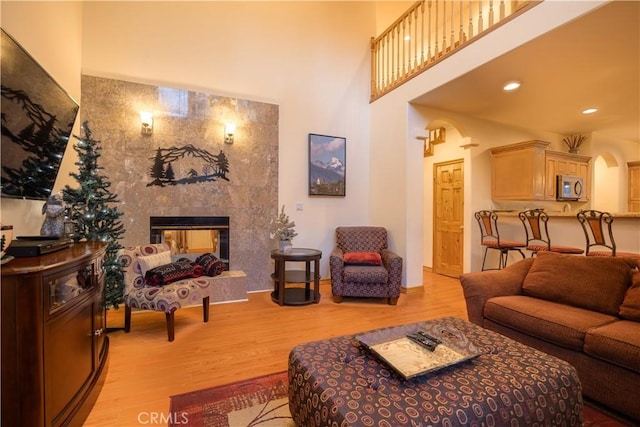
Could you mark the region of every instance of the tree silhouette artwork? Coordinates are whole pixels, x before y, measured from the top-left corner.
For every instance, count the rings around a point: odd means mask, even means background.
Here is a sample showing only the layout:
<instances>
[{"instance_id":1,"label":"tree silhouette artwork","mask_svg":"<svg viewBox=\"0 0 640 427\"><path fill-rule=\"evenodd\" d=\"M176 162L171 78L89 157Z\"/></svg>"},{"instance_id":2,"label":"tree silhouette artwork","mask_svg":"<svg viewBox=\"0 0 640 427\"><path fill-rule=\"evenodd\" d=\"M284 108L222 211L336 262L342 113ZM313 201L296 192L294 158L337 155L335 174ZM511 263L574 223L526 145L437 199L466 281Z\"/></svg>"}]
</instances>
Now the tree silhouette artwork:
<instances>
[{"instance_id":1,"label":"tree silhouette artwork","mask_svg":"<svg viewBox=\"0 0 640 427\"><path fill-rule=\"evenodd\" d=\"M48 112L40 105L33 102L27 93L21 90L14 90L2 84L1 88L2 104L2 154L3 158L2 175L2 193L6 195L38 199L47 199L50 195L68 142L68 138L61 129L59 119L54 115ZM21 110L23 128L16 122L10 123L6 110L13 111ZM70 124L65 122L64 127L69 129L74 125L72 120Z\"/></svg>"},{"instance_id":2,"label":"tree silhouette artwork","mask_svg":"<svg viewBox=\"0 0 640 427\"><path fill-rule=\"evenodd\" d=\"M152 164L150 170L150 175L152 179L146 186L160 186L212 182L222 179L229 181L227 177L229 170L229 160L222 150L216 156L205 150L200 149L190 144L180 147L158 148L155 155L152 159Z\"/></svg>"},{"instance_id":3,"label":"tree silhouette artwork","mask_svg":"<svg viewBox=\"0 0 640 427\"><path fill-rule=\"evenodd\" d=\"M0 186L3 197L23 198L39 200L47 200L52 192L77 114L79 106L51 76L8 34L0 28L0 43L2 52L0 56L1 82L0 110L1 116L0 171L1 177Z\"/></svg>"}]
</instances>

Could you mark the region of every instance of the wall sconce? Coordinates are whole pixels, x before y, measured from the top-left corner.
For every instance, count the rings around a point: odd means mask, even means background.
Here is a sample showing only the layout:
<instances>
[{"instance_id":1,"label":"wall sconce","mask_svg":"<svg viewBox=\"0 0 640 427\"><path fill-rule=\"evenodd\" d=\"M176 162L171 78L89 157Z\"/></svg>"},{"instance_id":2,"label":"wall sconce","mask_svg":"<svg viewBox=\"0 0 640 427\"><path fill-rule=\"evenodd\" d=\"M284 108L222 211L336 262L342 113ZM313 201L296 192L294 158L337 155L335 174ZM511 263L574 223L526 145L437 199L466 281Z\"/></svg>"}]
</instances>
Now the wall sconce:
<instances>
[{"instance_id":1,"label":"wall sconce","mask_svg":"<svg viewBox=\"0 0 640 427\"><path fill-rule=\"evenodd\" d=\"M228 144L233 144L234 140L234 136L236 128L236 125L231 123L227 123L225 126L224 135L224 142Z\"/></svg>"},{"instance_id":2,"label":"wall sconce","mask_svg":"<svg viewBox=\"0 0 640 427\"><path fill-rule=\"evenodd\" d=\"M140 112L141 126L141 134L144 135L151 135L153 131L153 117L151 112L146 112L142 111L144 112Z\"/></svg>"}]
</instances>

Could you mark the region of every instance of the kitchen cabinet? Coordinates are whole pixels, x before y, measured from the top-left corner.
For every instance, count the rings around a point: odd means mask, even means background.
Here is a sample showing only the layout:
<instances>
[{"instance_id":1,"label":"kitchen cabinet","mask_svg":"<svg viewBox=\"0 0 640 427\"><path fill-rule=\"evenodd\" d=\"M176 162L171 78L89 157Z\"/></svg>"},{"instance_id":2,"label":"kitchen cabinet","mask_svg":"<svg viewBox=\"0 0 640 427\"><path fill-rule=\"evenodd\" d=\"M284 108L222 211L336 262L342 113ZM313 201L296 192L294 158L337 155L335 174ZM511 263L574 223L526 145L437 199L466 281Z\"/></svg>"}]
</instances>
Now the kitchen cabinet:
<instances>
[{"instance_id":1,"label":"kitchen cabinet","mask_svg":"<svg viewBox=\"0 0 640 427\"><path fill-rule=\"evenodd\" d=\"M640 161L633 162L627 162L628 170L628 212L640 212Z\"/></svg>"},{"instance_id":2,"label":"kitchen cabinet","mask_svg":"<svg viewBox=\"0 0 640 427\"><path fill-rule=\"evenodd\" d=\"M545 141L533 140L497 147L491 149L492 163L492 200L556 200L556 175L562 174L582 177L585 186L584 197L580 201L587 201L589 196L591 184L591 157L545 149L551 144Z\"/></svg>"},{"instance_id":3,"label":"kitchen cabinet","mask_svg":"<svg viewBox=\"0 0 640 427\"><path fill-rule=\"evenodd\" d=\"M102 266L106 245L93 242L82 242L65 249L41 256L17 257L2 266L1 309L2 356L1 379L1 425L14 426L44 426L81 425L92 407L104 381L108 356L109 341L105 334L105 325L103 295L104 280Z\"/></svg>"},{"instance_id":4,"label":"kitchen cabinet","mask_svg":"<svg viewBox=\"0 0 640 427\"><path fill-rule=\"evenodd\" d=\"M492 199L497 200L543 200L545 196L545 150L549 143L544 141L533 140L499 147L491 148L492 164Z\"/></svg>"},{"instance_id":5,"label":"kitchen cabinet","mask_svg":"<svg viewBox=\"0 0 640 427\"><path fill-rule=\"evenodd\" d=\"M571 175L583 178L584 189L583 196L578 200L583 201L588 201L591 187L591 168L590 157L569 153L547 150L545 154L546 163L545 168L545 200L556 200L556 175Z\"/></svg>"}]
</instances>

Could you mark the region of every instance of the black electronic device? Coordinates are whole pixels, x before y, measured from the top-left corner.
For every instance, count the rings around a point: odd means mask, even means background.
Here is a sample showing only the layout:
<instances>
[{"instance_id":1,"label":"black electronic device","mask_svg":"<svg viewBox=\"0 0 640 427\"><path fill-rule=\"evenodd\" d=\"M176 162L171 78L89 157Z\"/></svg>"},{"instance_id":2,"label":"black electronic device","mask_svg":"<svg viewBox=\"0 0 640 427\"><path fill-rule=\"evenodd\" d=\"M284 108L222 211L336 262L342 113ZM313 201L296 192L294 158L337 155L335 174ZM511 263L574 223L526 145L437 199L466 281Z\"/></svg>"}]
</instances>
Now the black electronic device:
<instances>
[{"instance_id":1,"label":"black electronic device","mask_svg":"<svg viewBox=\"0 0 640 427\"><path fill-rule=\"evenodd\" d=\"M14 239L7 250L7 254L16 257L27 257L44 255L50 253L69 247L72 243L72 239L64 238L59 238L54 240L48 239L39 240L19 239Z\"/></svg>"},{"instance_id":2,"label":"black electronic device","mask_svg":"<svg viewBox=\"0 0 640 427\"><path fill-rule=\"evenodd\" d=\"M1 176L0 193L2 197L22 199L47 200L52 192L78 111L79 105L20 44L2 29L0 29L2 84L0 100L0 109L2 113L0 154L0 172Z\"/></svg>"},{"instance_id":3,"label":"black electronic device","mask_svg":"<svg viewBox=\"0 0 640 427\"><path fill-rule=\"evenodd\" d=\"M421 346L432 352L435 351L436 347L440 344L439 339L438 342L426 337L422 334L418 333L407 334L407 338L415 342Z\"/></svg>"},{"instance_id":4,"label":"black electronic device","mask_svg":"<svg viewBox=\"0 0 640 427\"><path fill-rule=\"evenodd\" d=\"M61 236L52 236L32 235L25 235L23 236L16 236L17 241L18 240L27 240L31 241L46 240L56 240L61 239Z\"/></svg>"}]
</instances>

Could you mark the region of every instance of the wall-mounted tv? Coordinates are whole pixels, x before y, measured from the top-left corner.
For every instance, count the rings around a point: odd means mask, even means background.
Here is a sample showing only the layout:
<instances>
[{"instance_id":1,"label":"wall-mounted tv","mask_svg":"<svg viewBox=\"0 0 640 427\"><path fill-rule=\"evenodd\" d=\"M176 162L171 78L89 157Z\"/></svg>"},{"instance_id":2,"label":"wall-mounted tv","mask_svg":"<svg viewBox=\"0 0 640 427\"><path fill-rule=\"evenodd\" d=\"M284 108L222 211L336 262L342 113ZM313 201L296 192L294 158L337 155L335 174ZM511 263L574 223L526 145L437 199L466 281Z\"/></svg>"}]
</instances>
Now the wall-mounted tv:
<instances>
[{"instance_id":1,"label":"wall-mounted tv","mask_svg":"<svg viewBox=\"0 0 640 427\"><path fill-rule=\"evenodd\" d=\"M79 107L78 103L9 35L1 28L1 54L0 58L1 80L0 110L1 114L1 172L0 181L2 197L45 200L51 195Z\"/></svg>"}]
</instances>

